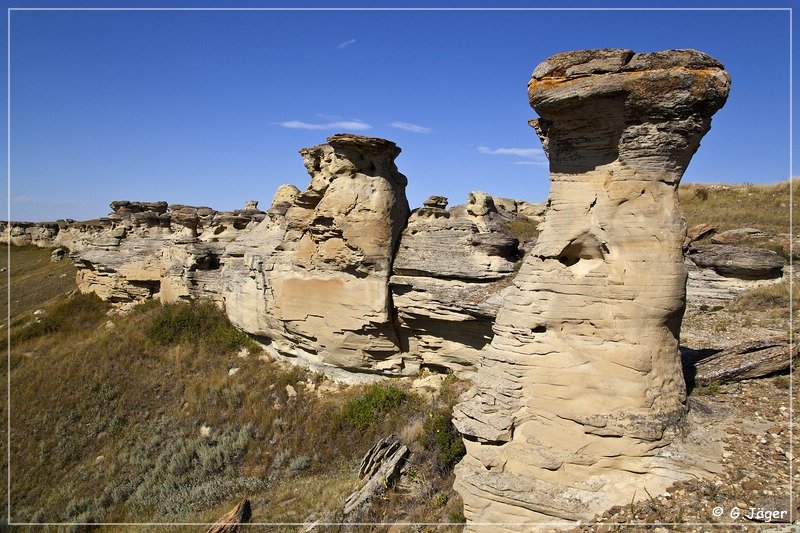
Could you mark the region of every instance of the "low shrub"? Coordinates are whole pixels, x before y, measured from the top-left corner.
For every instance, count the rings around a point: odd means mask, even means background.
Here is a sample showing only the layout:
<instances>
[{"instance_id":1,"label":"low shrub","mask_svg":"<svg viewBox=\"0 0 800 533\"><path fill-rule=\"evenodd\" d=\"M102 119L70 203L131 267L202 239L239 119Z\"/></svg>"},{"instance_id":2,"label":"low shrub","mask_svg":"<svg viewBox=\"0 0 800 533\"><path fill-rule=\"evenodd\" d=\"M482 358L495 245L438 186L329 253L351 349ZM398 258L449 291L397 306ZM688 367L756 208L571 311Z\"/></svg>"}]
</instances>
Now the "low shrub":
<instances>
[{"instance_id":1,"label":"low shrub","mask_svg":"<svg viewBox=\"0 0 800 533\"><path fill-rule=\"evenodd\" d=\"M511 235L518 239L520 243L524 243L527 241L538 237L539 231L538 226L538 222L528 219L518 219L506 223L505 228Z\"/></svg>"},{"instance_id":2,"label":"low shrub","mask_svg":"<svg viewBox=\"0 0 800 533\"><path fill-rule=\"evenodd\" d=\"M701 396L714 396L719 393L720 383L714 381L702 386L698 386L693 389L693 394Z\"/></svg>"},{"instance_id":3,"label":"low shrub","mask_svg":"<svg viewBox=\"0 0 800 533\"><path fill-rule=\"evenodd\" d=\"M194 302L167 304L162 306L157 311L147 332L148 338L156 344L164 345L187 344L200 344L214 351L231 351L242 347L255 348L255 344L246 333L231 325L224 313L211 302Z\"/></svg>"},{"instance_id":4,"label":"low shrub","mask_svg":"<svg viewBox=\"0 0 800 533\"><path fill-rule=\"evenodd\" d=\"M58 321L49 316L44 316L35 321L30 323L18 330L12 333L11 338L11 342L12 346L20 342L28 341L42 336L48 334L57 332L60 326Z\"/></svg>"},{"instance_id":5,"label":"low shrub","mask_svg":"<svg viewBox=\"0 0 800 533\"><path fill-rule=\"evenodd\" d=\"M78 331L86 328L87 324L92 324L104 317L109 308L108 304L104 302L95 294L78 294L62 300L46 309L45 314L34 321L23 325L19 319L12 322L11 341L12 346L44 336L58 332ZM1 336L0 341L0 347L5 347L8 343L6 336Z\"/></svg>"},{"instance_id":6,"label":"low shrub","mask_svg":"<svg viewBox=\"0 0 800 533\"><path fill-rule=\"evenodd\" d=\"M364 394L345 403L342 413L342 423L357 429L366 429L380 416L393 410L401 405L407 396L406 392L392 385L377 384L370 386Z\"/></svg>"},{"instance_id":7,"label":"low shrub","mask_svg":"<svg viewBox=\"0 0 800 533\"><path fill-rule=\"evenodd\" d=\"M465 454L465 448L461 436L452 424L451 410L443 408L430 412L428 417L423 426L423 433L420 437L423 441L425 448L433 452L433 467L440 474L448 473Z\"/></svg>"},{"instance_id":8,"label":"low shrub","mask_svg":"<svg viewBox=\"0 0 800 533\"><path fill-rule=\"evenodd\" d=\"M223 431L218 438L200 437L177 440L164 447L156 460L154 466L146 472L142 480L131 497L131 501L138 510L155 509L158 516L171 516L178 511L175 505L179 495L184 496L183 500L192 500L189 496L199 490L205 494L204 499L209 503L218 503L231 496L229 492L221 491L212 493L207 489L211 486L222 486L224 481L234 478L235 469L243 458L250 439L251 426L247 425L239 429L229 428Z\"/></svg>"}]
</instances>

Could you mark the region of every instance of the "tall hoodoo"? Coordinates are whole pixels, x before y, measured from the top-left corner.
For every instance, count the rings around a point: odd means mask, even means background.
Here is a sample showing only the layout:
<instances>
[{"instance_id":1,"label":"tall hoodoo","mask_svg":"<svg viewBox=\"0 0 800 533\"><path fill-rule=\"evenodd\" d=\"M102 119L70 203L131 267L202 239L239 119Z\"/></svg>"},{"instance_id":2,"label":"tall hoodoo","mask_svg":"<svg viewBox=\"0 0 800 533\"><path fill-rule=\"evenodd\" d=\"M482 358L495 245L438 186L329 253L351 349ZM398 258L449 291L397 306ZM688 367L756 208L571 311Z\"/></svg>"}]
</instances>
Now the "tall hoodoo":
<instances>
[{"instance_id":1,"label":"tall hoodoo","mask_svg":"<svg viewBox=\"0 0 800 533\"><path fill-rule=\"evenodd\" d=\"M329 143L299 150L312 181L302 193L291 187L279 189L264 223L227 248L226 254L241 260L230 260L224 273L226 310L233 323L249 332L268 337L279 354L303 358L307 363L368 372L402 373L406 364L395 334L389 289L392 258L409 213L405 192L406 177L397 170L394 160L401 151L394 142L382 139L348 134L338 134L327 138Z\"/></svg>"},{"instance_id":2,"label":"tall hoodoo","mask_svg":"<svg viewBox=\"0 0 800 533\"><path fill-rule=\"evenodd\" d=\"M557 54L537 66L528 87L530 102L541 118L531 121L550 159L551 187L548 210L536 246L527 257L496 320L492 344L484 351L474 385L456 408L455 424L464 435L468 454L457 467L456 487L464 499L466 518L476 522L527 522L587 519L611 505L646 496L645 491L666 486L681 475L672 459L658 452L681 430L687 409L677 341L685 303L686 272L681 249L687 229L677 200L677 186L714 113L726 102L731 79L718 61L693 49L637 54L629 50L604 49Z\"/></svg>"}]
</instances>

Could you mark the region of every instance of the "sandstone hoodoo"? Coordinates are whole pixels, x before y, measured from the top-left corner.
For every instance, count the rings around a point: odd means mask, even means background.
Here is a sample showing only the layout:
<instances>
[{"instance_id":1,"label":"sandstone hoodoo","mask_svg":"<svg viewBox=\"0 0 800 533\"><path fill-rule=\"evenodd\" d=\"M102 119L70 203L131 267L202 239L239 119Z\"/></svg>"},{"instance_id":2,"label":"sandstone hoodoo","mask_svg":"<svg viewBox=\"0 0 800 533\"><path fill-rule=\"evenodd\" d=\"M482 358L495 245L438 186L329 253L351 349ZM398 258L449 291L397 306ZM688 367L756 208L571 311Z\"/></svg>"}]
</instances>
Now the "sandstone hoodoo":
<instances>
[{"instance_id":1,"label":"sandstone hoodoo","mask_svg":"<svg viewBox=\"0 0 800 533\"><path fill-rule=\"evenodd\" d=\"M388 283L395 248L410 211L405 196L406 177L397 170L394 160L401 151L393 142L382 139L339 133L329 138L328 143L299 151L311 178L309 187L302 193L282 186L262 224L229 246L223 275L225 307L232 322L249 332L269 338L274 348L281 354L302 358L305 362L356 371L403 373L406 364L394 328Z\"/></svg>"},{"instance_id":2,"label":"sandstone hoodoo","mask_svg":"<svg viewBox=\"0 0 800 533\"><path fill-rule=\"evenodd\" d=\"M682 467L660 451L682 430L687 406L677 342L685 303L686 270L682 250L687 229L675 194L681 176L710 124L711 116L725 103L731 80L719 62L700 52L684 50L644 53L609 49L559 53L536 67L529 85L530 102L541 118L531 121L549 157L551 178L550 207L537 240L505 298L494 325L494 340L482 353L474 385L456 408L455 424L465 437L467 455L457 467L456 489L462 494L468 521L499 523L586 519L610 506L662 489L680 476Z\"/></svg>"}]
</instances>

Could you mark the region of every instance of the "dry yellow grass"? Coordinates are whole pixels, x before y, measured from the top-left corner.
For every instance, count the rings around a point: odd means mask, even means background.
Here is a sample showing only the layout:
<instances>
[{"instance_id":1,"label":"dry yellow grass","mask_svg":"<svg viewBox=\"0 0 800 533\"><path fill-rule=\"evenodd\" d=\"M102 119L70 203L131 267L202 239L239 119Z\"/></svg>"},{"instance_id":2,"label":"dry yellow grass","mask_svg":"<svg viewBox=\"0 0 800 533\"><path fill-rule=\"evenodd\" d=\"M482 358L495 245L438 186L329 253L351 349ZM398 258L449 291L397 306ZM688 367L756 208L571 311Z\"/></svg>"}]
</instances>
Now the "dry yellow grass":
<instances>
[{"instance_id":1,"label":"dry yellow grass","mask_svg":"<svg viewBox=\"0 0 800 533\"><path fill-rule=\"evenodd\" d=\"M50 261L51 248L39 248L32 246L12 246L10 271L12 280L11 303L11 311L12 321L18 317L31 314L37 309L51 301L57 296L76 289L75 280L76 270L69 258L55 263ZM5 270L0 275L0 300L4 306L3 316L5 317L5 306L9 296ZM8 246L3 243L0 247L0 269L8 269Z\"/></svg>"},{"instance_id":2,"label":"dry yellow grass","mask_svg":"<svg viewBox=\"0 0 800 533\"><path fill-rule=\"evenodd\" d=\"M689 226L704 223L708 223L717 226L719 231L746 227L755 228L776 234L789 233L790 187L794 206L800 206L800 188L790 185L789 181L771 185L735 185L681 184L678 190L680 202ZM793 232L800 235L800 217L795 217Z\"/></svg>"}]
</instances>

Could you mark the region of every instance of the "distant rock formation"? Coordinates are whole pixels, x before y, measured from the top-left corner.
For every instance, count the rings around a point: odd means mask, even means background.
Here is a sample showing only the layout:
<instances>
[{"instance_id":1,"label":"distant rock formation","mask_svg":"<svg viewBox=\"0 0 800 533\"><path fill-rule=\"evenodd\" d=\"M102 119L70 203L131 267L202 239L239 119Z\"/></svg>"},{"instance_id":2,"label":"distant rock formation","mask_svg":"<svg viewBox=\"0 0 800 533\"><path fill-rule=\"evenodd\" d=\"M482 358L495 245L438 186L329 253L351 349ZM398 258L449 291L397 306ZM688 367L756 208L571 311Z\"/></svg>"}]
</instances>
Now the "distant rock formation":
<instances>
[{"instance_id":1,"label":"distant rock formation","mask_svg":"<svg viewBox=\"0 0 800 533\"><path fill-rule=\"evenodd\" d=\"M105 300L121 304L136 303L146 298L155 297L167 302L201 297L220 301L219 269L221 256L227 244L238 236L240 232L253 226L266 216L263 212L252 209L229 212L219 212L207 207L197 207L161 202L143 202L115 201L110 204L113 211L107 218L81 232L65 232L57 242L69 248L73 259L78 269L77 280L80 291L96 293Z\"/></svg>"},{"instance_id":2,"label":"distant rock formation","mask_svg":"<svg viewBox=\"0 0 800 533\"><path fill-rule=\"evenodd\" d=\"M400 337L408 352L418 354L427 366L470 371L474 368L480 351L491 339L491 328L502 301L503 290L510 285L507 280L515 274L521 255L518 239L509 234L506 224L518 217L517 202L504 202L505 209L497 209L494 198L482 192L471 192L466 205L446 210L447 198L433 195L410 217L395 258L391 282L393 301L397 311ZM534 213L538 211L530 204L525 204L526 212Z\"/></svg>"},{"instance_id":3,"label":"distant rock formation","mask_svg":"<svg viewBox=\"0 0 800 533\"><path fill-rule=\"evenodd\" d=\"M483 351L474 386L456 407L455 425L465 437L467 455L457 467L455 487L462 496L468 522L497 523L587 519L610 506L665 487L683 474L674 461L658 453L682 428L687 407L677 340L685 303L686 272L682 250L687 229L675 194L680 179L715 113L727 99L731 80L719 62L700 52L686 50L636 54L628 50L591 50L554 55L536 67L529 85L530 102L541 118L531 122L549 156L551 176L550 206L534 249L527 255L496 319L492 344Z\"/></svg>"}]
</instances>

